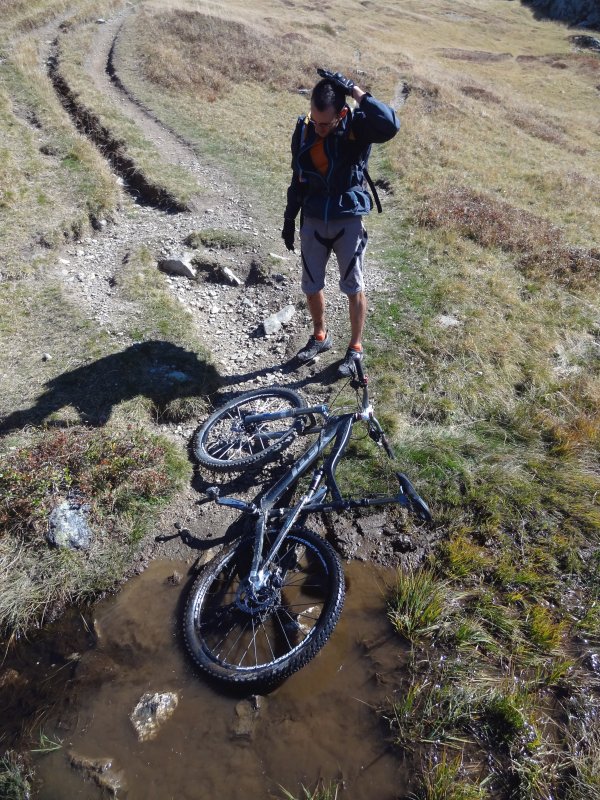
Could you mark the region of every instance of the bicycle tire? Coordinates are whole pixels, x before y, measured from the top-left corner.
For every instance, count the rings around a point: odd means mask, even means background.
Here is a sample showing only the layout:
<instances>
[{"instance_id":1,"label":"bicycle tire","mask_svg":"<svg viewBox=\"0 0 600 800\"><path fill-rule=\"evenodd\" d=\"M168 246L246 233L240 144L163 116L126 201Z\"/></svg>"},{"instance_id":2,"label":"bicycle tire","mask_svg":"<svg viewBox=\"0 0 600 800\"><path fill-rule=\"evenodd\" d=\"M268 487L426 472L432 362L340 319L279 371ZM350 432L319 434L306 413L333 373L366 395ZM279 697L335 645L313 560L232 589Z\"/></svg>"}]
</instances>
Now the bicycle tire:
<instances>
[{"instance_id":1,"label":"bicycle tire","mask_svg":"<svg viewBox=\"0 0 600 800\"><path fill-rule=\"evenodd\" d=\"M188 652L198 667L212 677L229 684L270 686L278 683L307 664L327 642L341 614L345 592L344 576L339 558L331 546L321 537L308 529L296 529L286 535L276 557L271 576L279 575L282 585L261 607L248 608L248 600L241 589L251 561L254 536L246 536L225 550L207 565L192 587L184 610L184 637ZM275 535L273 531L265 536L265 553Z\"/></svg>"},{"instance_id":2,"label":"bicycle tire","mask_svg":"<svg viewBox=\"0 0 600 800\"><path fill-rule=\"evenodd\" d=\"M233 471L266 462L289 445L303 426L302 418L298 417L266 422L246 428L242 424L241 411L245 405L247 414L307 407L304 400L297 392L285 387L269 387L251 391L229 401L219 408L203 423L194 436L193 443L193 452L198 461L203 465L217 471Z\"/></svg>"}]
</instances>

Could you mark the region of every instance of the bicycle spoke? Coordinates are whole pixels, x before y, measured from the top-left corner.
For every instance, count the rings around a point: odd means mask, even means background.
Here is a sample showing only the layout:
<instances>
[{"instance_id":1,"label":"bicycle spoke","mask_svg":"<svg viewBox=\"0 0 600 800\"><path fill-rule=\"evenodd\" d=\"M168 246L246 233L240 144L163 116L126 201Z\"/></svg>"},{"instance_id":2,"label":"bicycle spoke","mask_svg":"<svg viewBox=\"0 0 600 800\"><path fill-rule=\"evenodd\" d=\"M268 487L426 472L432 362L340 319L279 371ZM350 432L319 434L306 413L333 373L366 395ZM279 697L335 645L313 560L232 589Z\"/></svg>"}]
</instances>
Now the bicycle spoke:
<instances>
[{"instance_id":1,"label":"bicycle spoke","mask_svg":"<svg viewBox=\"0 0 600 800\"><path fill-rule=\"evenodd\" d=\"M255 665L256 663L256 642L255 644L256 636L256 632L255 627L254 620L255 619L251 618L252 630L253 631L252 636L245 651L243 652L238 664L241 668L244 659L252 646L254 645L255 657Z\"/></svg>"},{"instance_id":2,"label":"bicycle spoke","mask_svg":"<svg viewBox=\"0 0 600 800\"><path fill-rule=\"evenodd\" d=\"M248 626L247 622L246 624L242 629L239 634L237 638L233 643L230 648L225 655L225 659L228 659L227 658L233 649L237 645L239 641L246 631L248 627ZM219 652L218 657L222 656Z\"/></svg>"},{"instance_id":3,"label":"bicycle spoke","mask_svg":"<svg viewBox=\"0 0 600 800\"><path fill-rule=\"evenodd\" d=\"M272 660L275 660L276 657L272 647L271 644L266 628L262 620L261 621L261 627L265 636L269 650L270 651Z\"/></svg>"},{"instance_id":4,"label":"bicycle spoke","mask_svg":"<svg viewBox=\"0 0 600 800\"><path fill-rule=\"evenodd\" d=\"M293 647L290 642L281 619L277 616L278 621L284 636L288 645L289 650L293 649Z\"/></svg>"}]
</instances>

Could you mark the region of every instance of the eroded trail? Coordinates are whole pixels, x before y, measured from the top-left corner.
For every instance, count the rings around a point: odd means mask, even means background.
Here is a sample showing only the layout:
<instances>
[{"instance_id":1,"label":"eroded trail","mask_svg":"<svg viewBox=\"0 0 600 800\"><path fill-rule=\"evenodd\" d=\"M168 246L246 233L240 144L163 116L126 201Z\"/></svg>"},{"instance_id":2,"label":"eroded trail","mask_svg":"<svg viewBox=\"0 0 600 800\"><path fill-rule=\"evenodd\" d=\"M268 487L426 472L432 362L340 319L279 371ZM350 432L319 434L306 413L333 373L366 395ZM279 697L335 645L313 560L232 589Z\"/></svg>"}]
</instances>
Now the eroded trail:
<instances>
[{"instance_id":1,"label":"eroded trail","mask_svg":"<svg viewBox=\"0 0 600 800\"><path fill-rule=\"evenodd\" d=\"M181 492L162 515L132 571L141 572L155 559L146 573L127 584L122 593L97 608L90 650L81 654L50 646L44 676L50 692L56 670L68 675L69 701L55 706L45 721L64 747L37 763L42 784L37 797L76 797L93 799L106 793L133 798L259 797L280 795L280 787L312 786L319 777L344 783L354 798L386 797L407 779L381 733L383 724L374 711L395 687L396 643L390 643L381 585L384 575L356 563L349 568L348 603L334 636L322 656L264 701L225 697L193 673L177 634L183 589L166 582L175 569L189 576L207 558L238 515L230 510L195 503L206 484L196 476L194 484ZM243 233L250 243L230 257L232 271L247 274L249 265L267 252L277 255L278 272L265 280L237 286L159 274L164 289L188 314L187 321L214 362L225 390L246 390L262 384L288 384L323 402L337 389L336 362L346 349L347 304L332 280L328 289L329 327L340 345L317 363L298 370L293 356L310 331L299 287L299 259L285 252L279 236L279 220L265 220L249 205L228 171L201 163L194 148L138 103L116 71L111 55L129 9L99 25L85 63L86 74L97 91L138 127L166 161L186 170L199 186L186 211L163 207L143 188L114 172L121 189L121 203L110 219L96 220L98 231L66 246L49 278L61 282L66 297L115 342L115 350L126 350L135 344L135 322L145 310L124 288L131 257L144 248L154 260L182 252L187 235L206 228ZM344 556L387 563L398 559L397 537L382 534L384 515L360 523L350 518L336 521L335 532L316 519L313 527L334 539ZM136 738L128 715L144 692L176 692L179 709L156 740L141 743ZM46 65L54 43L49 75L75 125L98 143L89 111L80 107L70 87L56 79L60 66L59 21L45 31L40 63ZM265 337L261 322L288 304L296 308L292 320L276 333ZM160 425L160 430L186 448L198 421ZM383 291L384 282L374 260L369 261L367 288ZM234 494L252 498L259 489L247 481Z\"/></svg>"}]
</instances>

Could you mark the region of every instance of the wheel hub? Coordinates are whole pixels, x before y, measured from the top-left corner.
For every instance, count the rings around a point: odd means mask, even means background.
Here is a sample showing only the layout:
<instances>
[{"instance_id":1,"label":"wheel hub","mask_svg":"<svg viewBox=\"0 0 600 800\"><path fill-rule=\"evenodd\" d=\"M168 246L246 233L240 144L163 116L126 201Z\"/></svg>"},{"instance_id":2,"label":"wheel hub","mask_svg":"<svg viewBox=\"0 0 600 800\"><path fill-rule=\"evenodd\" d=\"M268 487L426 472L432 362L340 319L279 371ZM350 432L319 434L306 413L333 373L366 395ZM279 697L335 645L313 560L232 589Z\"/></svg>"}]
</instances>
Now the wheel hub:
<instances>
[{"instance_id":1,"label":"wheel hub","mask_svg":"<svg viewBox=\"0 0 600 800\"><path fill-rule=\"evenodd\" d=\"M271 611L279 605L281 600L281 589L276 585L276 581L270 580L268 584L257 590L251 585L249 581L244 581L239 587L236 596L236 604L240 610L252 615L256 615Z\"/></svg>"}]
</instances>

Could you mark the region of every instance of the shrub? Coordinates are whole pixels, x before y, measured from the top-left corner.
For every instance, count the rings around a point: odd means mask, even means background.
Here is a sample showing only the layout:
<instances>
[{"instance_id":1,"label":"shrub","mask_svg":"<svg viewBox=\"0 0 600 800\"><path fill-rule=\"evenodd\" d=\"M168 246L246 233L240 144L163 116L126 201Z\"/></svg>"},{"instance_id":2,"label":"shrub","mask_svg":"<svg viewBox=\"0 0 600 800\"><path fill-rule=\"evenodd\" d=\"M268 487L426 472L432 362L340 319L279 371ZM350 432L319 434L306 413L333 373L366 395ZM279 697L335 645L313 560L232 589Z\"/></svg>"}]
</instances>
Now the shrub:
<instances>
[{"instance_id":1,"label":"shrub","mask_svg":"<svg viewBox=\"0 0 600 800\"><path fill-rule=\"evenodd\" d=\"M152 503L168 493L173 484L169 472L166 446L139 430L117 434L81 427L40 433L32 445L20 448L6 456L0 472L0 535L11 533L25 540L39 540L45 531L49 511L65 498L76 496L78 500L89 505L91 518L101 520L116 511L124 513L142 503Z\"/></svg>"}]
</instances>

